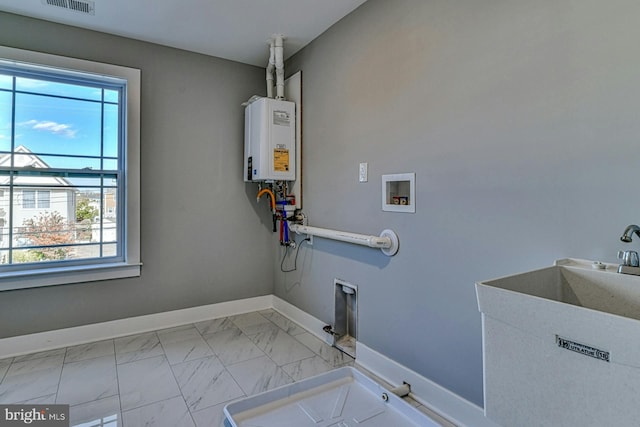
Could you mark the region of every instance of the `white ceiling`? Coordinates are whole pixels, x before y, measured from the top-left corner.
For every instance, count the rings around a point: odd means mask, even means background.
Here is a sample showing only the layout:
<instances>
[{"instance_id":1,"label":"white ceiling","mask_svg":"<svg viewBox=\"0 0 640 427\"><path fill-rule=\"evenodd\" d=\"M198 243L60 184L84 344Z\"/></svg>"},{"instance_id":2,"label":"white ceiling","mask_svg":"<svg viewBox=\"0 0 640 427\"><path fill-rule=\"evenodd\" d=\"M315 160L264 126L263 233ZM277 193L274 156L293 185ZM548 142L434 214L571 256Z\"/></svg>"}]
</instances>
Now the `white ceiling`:
<instances>
[{"instance_id":1,"label":"white ceiling","mask_svg":"<svg viewBox=\"0 0 640 427\"><path fill-rule=\"evenodd\" d=\"M95 4L94 15L45 4L46 0L0 0L0 10L151 42L264 67L268 59L268 48L266 42L273 34L285 34L285 58L291 56L366 0L154 0L92 0ZM62 3L68 0L55 0Z\"/></svg>"}]
</instances>

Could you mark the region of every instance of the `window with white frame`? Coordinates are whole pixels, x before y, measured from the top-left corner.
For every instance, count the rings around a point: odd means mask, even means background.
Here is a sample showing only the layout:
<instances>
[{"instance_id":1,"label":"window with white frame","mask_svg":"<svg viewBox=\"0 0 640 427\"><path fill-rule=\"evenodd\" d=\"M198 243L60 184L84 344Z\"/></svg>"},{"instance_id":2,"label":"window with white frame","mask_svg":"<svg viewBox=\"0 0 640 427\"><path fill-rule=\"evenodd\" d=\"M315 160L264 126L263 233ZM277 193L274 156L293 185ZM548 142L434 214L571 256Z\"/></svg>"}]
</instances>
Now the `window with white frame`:
<instances>
[{"instance_id":1,"label":"window with white frame","mask_svg":"<svg viewBox=\"0 0 640 427\"><path fill-rule=\"evenodd\" d=\"M50 208L50 191L48 190L37 190L36 196L37 206L38 209L46 209Z\"/></svg>"},{"instance_id":2,"label":"window with white frame","mask_svg":"<svg viewBox=\"0 0 640 427\"><path fill-rule=\"evenodd\" d=\"M139 239L139 70L117 66L0 47L0 290L136 276L140 273Z\"/></svg>"},{"instance_id":3,"label":"window with white frame","mask_svg":"<svg viewBox=\"0 0 640 427\"><path fill-rule=\"evenodd\" d=\"M22 192L22 209L48 209L50 206L50 190L37 190L24 189Z\"/></svg>"},{"instance_id":4,"label":"window with white frame","mask_svg":"<svg viewBox=\"0 0 640 427\"><path fill-rule=\"evenodd\" d=\"M25 209L32 209L36 208L36 194L35 196L36 191L34 190L26 190L26 189L22 191L22 208Z\"/></svg>"}]
</instances>

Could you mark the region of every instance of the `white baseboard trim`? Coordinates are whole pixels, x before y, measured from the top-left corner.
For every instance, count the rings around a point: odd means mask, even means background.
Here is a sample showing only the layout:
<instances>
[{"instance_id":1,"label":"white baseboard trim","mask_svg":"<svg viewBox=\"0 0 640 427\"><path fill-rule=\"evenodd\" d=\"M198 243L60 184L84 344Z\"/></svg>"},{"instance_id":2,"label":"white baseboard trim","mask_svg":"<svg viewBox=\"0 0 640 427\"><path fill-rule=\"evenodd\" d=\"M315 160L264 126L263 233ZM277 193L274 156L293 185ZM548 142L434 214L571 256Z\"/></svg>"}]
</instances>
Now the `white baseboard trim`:
<instances>
[{"instance_id":1,"label":"white baseboard trim","mask_svg":"<svg viewBox=\"0 0 640 427\"><path fill-rule=\"evenodd\" d=\"M274 295L273 296L273 309L279 312L291 320L297 323L306 329L311 333L323 341L327 343L329 335L323 331L323 327L328 324L312 316L286 301Z\"/></svg>"},{"instance_id":2,"label":"white baseboard trim","mask_svg":"<svg viewBox=\"0 0 640 427\"><path fill-rule=\"evenodd\" d=\"M489 427L498 427L495 423L485 417L482 408L428 379L357 341L356 346L356 363L393 386L400 386L405 381L411 385L411 397L420 403L458 426Z\"/></svg>"},{"instance_id":3,"label":"white baseboard trim","mask_svg":"<svg viewBox=\"0 0 640 427\"><path fill-rule=\"evenodd\" d=\"M356 364L367 370L393 386L400 386L404 380L411 384L412 398L460 427L468 426L479 427L499 427L484 416L483 409L428 379L357 341L356 346ZM297 323L324 341L328 340L322 329L325 323L274 295L273 300L273 308L291 320Z\"/></svg>"},{"instance_id":4,"label":"white baseboard trim","mask_svg":"<svg viewBox=\"0 0 640 427\"><path fill-rule=\"evenodd\" d=\"M165 312L86 325L32 334L0 339L0 359L64 347L140 333L212 319L267 309L273 307L273 295L262 296Z\"/></svg>"},{"instance_id":5,"label":"white baseboard trim","mask_svg":"<svg viewBox=\"0 0 640 427\"><path fill-rule=\"evenodd\" d=\"M141 316L26 335L0 339L0 359L10 357L140 333L202 321L272 308L300 325L325 342L327 338L322 329L325 323L274 295L263 296ZM359 342L356 349L356 363L388 383L398 387L404 381L411 383L412 397L419 402L459 426L496 427L496 425L485 417L481 408Z\"/></svg>"}]
</instances>

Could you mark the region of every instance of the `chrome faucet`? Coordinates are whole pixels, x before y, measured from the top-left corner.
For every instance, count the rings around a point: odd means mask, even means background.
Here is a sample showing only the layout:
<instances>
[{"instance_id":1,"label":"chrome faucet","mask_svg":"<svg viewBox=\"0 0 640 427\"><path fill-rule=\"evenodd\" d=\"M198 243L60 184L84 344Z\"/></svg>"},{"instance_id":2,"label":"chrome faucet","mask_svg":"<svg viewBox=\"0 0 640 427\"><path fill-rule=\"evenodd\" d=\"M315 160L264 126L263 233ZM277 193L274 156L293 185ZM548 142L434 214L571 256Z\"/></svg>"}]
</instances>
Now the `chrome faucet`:
<instances>
[{"instance_id":1,"label":"chrome faucet","mask_svg":"<svg viewBox=\"0 0 640 427\"><path fill-rule=\"evenodd\" d=\"M622 260L622 264L619 265L618 269L618 273L640 275L640 259L636 251L618 251L618 258ZM627 226L620 240L626 243L631 242L633 234L637 234L640 238L640 227L633 224L628 226Z\"/></svg>"},{"instance_id":2,"label":"chrome faucet","mask_svg":"<svg viewBox=\"0 0 640 427\"><path fill-rule=\"evenodd\" d=\"M622 241L628 243L632 241L632 237L634 233L640 236L640 228L638 225L632 224L628 226L627 226L623 234L620 239Z\"/></svg>"}]
</instances>

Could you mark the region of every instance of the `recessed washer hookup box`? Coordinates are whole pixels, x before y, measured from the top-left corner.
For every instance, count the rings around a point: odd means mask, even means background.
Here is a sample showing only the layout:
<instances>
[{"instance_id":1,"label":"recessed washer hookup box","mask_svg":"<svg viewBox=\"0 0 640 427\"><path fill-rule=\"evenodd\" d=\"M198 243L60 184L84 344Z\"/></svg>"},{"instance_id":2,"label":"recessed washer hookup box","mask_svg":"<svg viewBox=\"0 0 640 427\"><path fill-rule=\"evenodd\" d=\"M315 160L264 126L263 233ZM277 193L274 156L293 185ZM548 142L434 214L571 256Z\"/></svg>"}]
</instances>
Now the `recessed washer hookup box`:
<instances>
[{"instance_id":1,"label":"recessed washer hookup box","mask_svg":"<svg viewBox=\"0 0 640 427\"><path fill-rule=\"evenodd\" d=\"M271 427L390 427L435 427L439 425L424 414L375 382L354 368L344 367L304 380L231 403L225 406L225 427L248 427L252 426Z\"/></svg>"}]
</instances>

